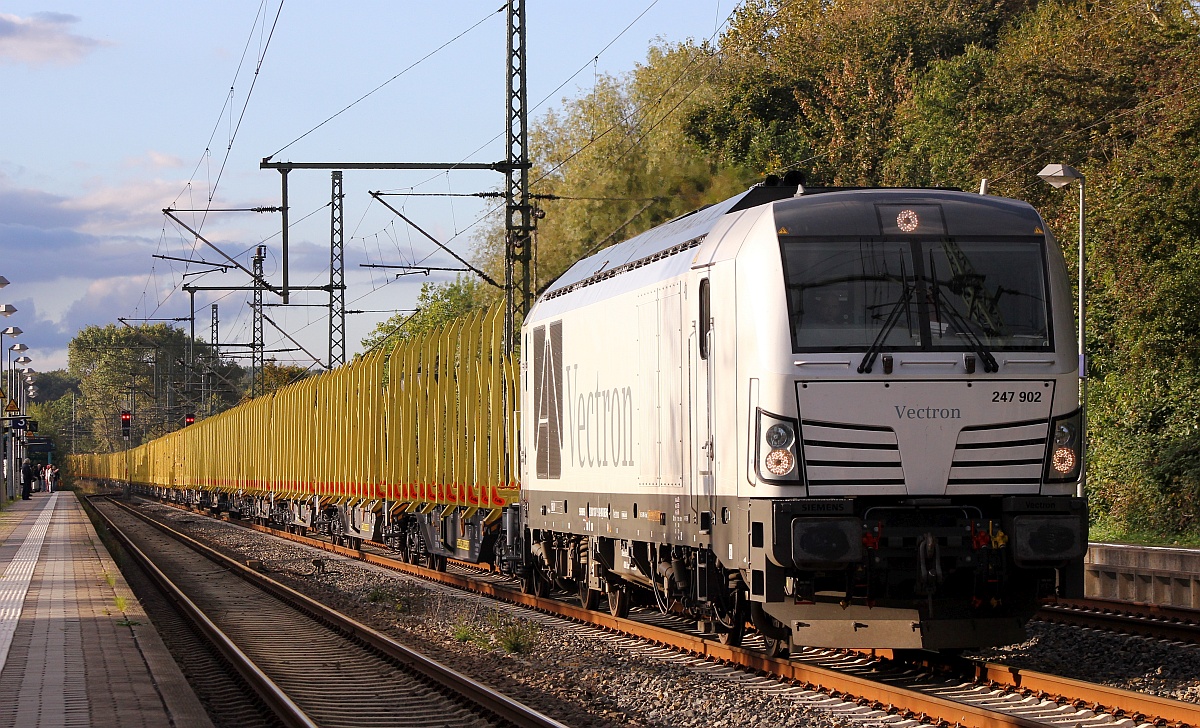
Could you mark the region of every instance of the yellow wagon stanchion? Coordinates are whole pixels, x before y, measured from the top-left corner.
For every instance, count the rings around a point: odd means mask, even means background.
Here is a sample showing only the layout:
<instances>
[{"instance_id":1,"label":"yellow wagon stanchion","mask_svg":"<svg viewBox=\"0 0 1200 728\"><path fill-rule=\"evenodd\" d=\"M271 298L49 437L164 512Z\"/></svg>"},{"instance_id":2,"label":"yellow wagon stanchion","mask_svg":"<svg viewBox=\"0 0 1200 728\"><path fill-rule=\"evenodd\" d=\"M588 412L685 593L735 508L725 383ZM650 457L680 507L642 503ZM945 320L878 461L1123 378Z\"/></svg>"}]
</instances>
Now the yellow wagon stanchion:
<instances>
[{"instance_id":1,"label":"yellow wagon stanchion","mask_svg":"<svg viewBox=\"0 0 1200 728\"><path fill-rule=\"evenodd\" d=\"M423 541L443 554L457 555L469 525L481 535L498 520L503 509L517 502L516 366L503 347L504 310L495 308L475 313L398 344L390 351L373 352L340 368L302 380L140 446L119 453L71 455L72 470L81 477L105 478L156 487L162 491L200 494L206 504L306 528L318 525L364 537L378 517L390 528L424 523ZM475 541L469 551L478 556L479 544Z\"/></svg>"}]
</instances>

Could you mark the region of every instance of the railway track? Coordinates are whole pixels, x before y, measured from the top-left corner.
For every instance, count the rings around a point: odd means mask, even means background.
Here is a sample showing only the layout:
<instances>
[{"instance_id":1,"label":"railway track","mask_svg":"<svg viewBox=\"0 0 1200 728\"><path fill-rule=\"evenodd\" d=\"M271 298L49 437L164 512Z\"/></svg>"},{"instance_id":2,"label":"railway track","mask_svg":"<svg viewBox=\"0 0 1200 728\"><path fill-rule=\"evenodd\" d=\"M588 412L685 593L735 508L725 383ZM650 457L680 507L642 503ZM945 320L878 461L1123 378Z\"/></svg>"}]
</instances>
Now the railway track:
<instances>
[{"instance_id":1,"label":"railway track","mask_svg":"<svg viewBox=\"0 0 1200 728\"><path fill-rule=\"evenodd\" d=\"M257 531L505 601L657 645L831 695L841 701L843 711L853 708L936 724L997 728L1001 726L1086 726L1090 728L1153 726L1200 726L1200 705L1177 701L1002 665L962 659L944 659L932 653L897 661L887 650L875 656L855 652L808 649L790 658L772 658L760 650L721 644L714 637L633 619L622 619L556 599L538 598L521 592L518 586L492 574L454 566L443 572L401 562L381 551L348 549L326 541L253 524L242 524Z\"/></svg>"},{"instance_id":2,"label":"railway track","mask_svg":"<svg viewBox=\"0 0 1200 728\"><path fill-rule=\"evenodd\" d=\"M126 550L185 611L284 725L368 728L372 726L504 726L563 728L562 724L428 658L256 572L129 507L106 501L95 504L101 517Z\"/></svg>"},{"instance_id":3,"label":"railway track","mask_svg":"<svg viewBox=\"0 0 1200 728\"><path fill-rule=\"evenodd\" d=\"M1076 599L1072 600L1059 600L1042 606L1036 618L1044 621L1073 625L1200 645L1200 611L1136 603L1097 599Z\"/></svg>"}]
</instances>

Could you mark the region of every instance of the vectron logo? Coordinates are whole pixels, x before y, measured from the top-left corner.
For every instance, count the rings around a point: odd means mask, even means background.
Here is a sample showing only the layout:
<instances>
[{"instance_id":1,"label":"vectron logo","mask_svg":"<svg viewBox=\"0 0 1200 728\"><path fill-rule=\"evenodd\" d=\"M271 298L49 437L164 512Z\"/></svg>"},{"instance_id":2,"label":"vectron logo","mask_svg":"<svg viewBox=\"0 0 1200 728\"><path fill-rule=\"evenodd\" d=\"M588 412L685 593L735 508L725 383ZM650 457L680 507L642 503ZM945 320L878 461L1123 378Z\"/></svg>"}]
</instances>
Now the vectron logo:
<instances>
[{"instance_id":1,"label":"vectron logo","mask_svg":"<svg viewBox=\"0 0 1200 728\"><path fill-rule=\"evenodd\" d=\"M561 477L564 453L571 468L634 467L634 411L632 387L603 385L601 371L589 372L586 376L595 376L595 387L581 388L579 364L564 366L561 321L533 329L533 356L536 476L541 479L557 479Z\"/></svg>"},{"instance_id":2,"label":"vectron logo","mask_svg":"<svg viewBox=\"0 0 1200 728\"><path fill-rule=\"evenodd\" d=\"M534 396L536 419L535 441L537 478L557 478L561 476L562 427L563 399L562 323L558 321L534 329L533 351L534 361Z\"/></svg>"}]
</instances>

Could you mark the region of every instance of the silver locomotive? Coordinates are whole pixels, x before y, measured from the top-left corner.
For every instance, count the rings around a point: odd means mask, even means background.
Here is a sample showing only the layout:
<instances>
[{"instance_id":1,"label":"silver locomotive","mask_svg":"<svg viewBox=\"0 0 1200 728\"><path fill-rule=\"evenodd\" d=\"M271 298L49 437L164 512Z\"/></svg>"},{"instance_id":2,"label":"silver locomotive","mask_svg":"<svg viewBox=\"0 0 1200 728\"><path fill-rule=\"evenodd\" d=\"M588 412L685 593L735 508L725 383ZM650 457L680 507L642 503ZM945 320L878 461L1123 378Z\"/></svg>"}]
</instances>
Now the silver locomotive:
<instances>
[{"instance_id":1,"label":"silver locomotive","mask_svg":"<svg viewBox=\"0 0 1200 728\"><path fill-rule=\"evenodd\" d=\"M925 189L839 189L767 184L681 217L579 262L541 295L523 325L521 370L522 478L521 525L530 586L572 588L593 608L604 594L614 615L638 603L704 620L731 642L739 642L749 621L773 647L800 645L872 648L956 648L1016 642L1039 598L1063 590L1079 571L1087 542L1087 506L1076 494L1084 457L1071 291L1063 254L1037 211L1021 201L953 191Z\"/></svg>"}]
</instances>

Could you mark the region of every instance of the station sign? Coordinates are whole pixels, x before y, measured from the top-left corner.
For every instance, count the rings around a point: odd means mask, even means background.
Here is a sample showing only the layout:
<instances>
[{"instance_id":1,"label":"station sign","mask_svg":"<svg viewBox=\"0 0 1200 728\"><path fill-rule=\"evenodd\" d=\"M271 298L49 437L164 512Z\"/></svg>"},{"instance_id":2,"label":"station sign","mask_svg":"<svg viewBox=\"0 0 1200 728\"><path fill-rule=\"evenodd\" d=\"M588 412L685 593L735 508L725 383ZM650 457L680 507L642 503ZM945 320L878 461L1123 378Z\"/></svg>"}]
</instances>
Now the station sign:
<instances>
[{"instance_id":1,"label":"station sign","mask_svg":"<svg viewBox=\"0 0 1200 728\"><path fill-rule=\"evenodd\" d=\"M46 453L56 451L56 445L47 437L37 437L31 436L26 438L26 442L25 447L27 452L32 453Z\"/></svg>"}]
</instances>

